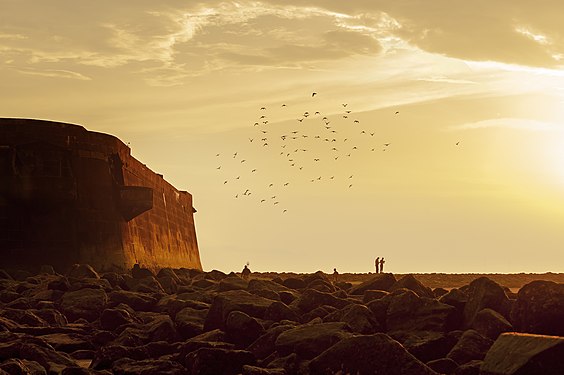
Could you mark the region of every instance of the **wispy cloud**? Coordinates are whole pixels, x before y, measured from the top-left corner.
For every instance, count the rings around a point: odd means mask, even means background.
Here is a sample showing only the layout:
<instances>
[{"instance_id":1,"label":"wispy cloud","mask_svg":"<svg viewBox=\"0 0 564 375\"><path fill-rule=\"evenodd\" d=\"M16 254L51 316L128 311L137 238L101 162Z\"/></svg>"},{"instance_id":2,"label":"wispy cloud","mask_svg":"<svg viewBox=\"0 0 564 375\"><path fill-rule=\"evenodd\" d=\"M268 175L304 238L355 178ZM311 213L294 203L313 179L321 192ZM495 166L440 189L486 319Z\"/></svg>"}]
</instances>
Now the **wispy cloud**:
<instances>
[{"instance_id":1,"label":"wispy cloud","mask_svg":"<svg viewBox=\"0 0 564 375\"><path fill-rule=\"evenodd\" d=\"M449 126L446 130L454 131L473 130L477 129L496 128L507 128L524 130L535 131L546 131L562 129L562 125L555 123L541 121L532 119L514 118L496 118L494 119L489 119L480 121Z\"/></svg>"},{"instance_id":2,"label":"wispy cloud","mask_svg":"<svg viewBox=\"0 0 564 375\"><path fill-rule=\"evenodd\" d=\"M80 73L72 71L66 70L49 69L45 70L37 70L29 68L22 69L17 67L15 70L22 74L39 76L55 78L62 78L82 80L91 80L91 78Z\"/></svg>"}]
</instances>

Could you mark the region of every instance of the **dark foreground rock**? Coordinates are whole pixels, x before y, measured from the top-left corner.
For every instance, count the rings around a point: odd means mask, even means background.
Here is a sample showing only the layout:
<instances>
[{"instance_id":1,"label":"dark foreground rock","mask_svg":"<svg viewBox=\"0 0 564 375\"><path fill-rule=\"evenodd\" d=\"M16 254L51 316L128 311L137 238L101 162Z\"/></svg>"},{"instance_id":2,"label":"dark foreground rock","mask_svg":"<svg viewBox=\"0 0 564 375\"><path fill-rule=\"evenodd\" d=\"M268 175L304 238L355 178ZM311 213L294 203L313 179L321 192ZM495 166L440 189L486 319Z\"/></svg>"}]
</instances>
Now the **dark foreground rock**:
<instances>
[{"instance_id":1,"label":"dark foreground rock","mask_svg":"<svg viewBox=\"0 0 564 375\"><path fill-rule=\"evenodd\" d=\"M334 374L338 372L354 374L419 375L434 375L438 373L433 370L409 353L396 341L384 334L375 334L367 336L357 336L344 339L322 353L311 361L309 367L312 374Z\"/></svg>"},{"instance_id":2,"label":"dark foreground rock","mask_svg":"<svg viewBox=\"0 0 564 375\"><path fill-rule=\"evenodd\" d=\"M564 374L564 337L560 337L514 333L503 333L495 342L488 352L481 367L481 374L486 375L551 375Z\"/></svg>"},{"instance_id":3,"label":"dark foreground rock","mask_svg":"<svg viewBox=\"0 0 564 375\"><path fill-rule=\"evenodd\" d=\"M0 271L0 374L38 374L87 375L118 374L138 375L161 374L247 374L251 375L312 374L453 374L464 375L493 374L562 374L562 337L538 336L503 332L516 330L562 335L563 310L562 284L533 282L508 300L507 289L486 278L480 278L458 289L433 291L409 274L397 282L393 274L380 274L361 284L337 283L322 272L285 279L242 279L233 273L162 269L156 275L150 270L138 268L130 272L98 272L87 265L77 265L65 275L56 274L48 265L39 273Z\"/></svg>"}]
</instances>

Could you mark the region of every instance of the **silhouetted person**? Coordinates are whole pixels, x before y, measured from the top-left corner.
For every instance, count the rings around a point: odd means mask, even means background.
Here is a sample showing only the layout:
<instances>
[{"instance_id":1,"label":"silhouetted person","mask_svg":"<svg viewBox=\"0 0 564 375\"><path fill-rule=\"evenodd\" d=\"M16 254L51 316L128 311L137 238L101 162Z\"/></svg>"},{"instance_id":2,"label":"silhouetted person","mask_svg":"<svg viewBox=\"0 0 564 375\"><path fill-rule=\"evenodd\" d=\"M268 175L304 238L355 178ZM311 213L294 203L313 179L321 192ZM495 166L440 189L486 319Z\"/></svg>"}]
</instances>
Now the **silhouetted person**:
<instances>
[{"instance_id":1,"label":"silhouetted person","mask_svg":"<svg viewBox=\"0 0 564 375\"><path fill-rule=\"evenodd\" d=\"M337 283L338 281L338 276L339 274L337 270L335 269L337 268L334 268L334 272L333 275L334 279L334 283Z\"/></svg>"},{"instance_id":2,"label":"silhouetted person","mask_svg":"<svg viewBox=\"0 0 564 375\"><path fill-rule=\"evenodd\" d=\"M247 265L245 265L243 270L242 271L242 278L246 280L248 279L251 273L251 270L249 269Z\"/></svg>"},{"instance_id":3,"label":"silhouetted person","mask_svg":"<svg viewBox=\"0 0 564 375\"><path fill-rule=\"evenodd\" d=\"M384 271L384 265L385 261L383 257L380 261L380 272L383 273Z\"/></svg>"},{"instance_id":4,"label":"silhouetted person","mask_svg":"<svg viewBox=\"0 0 564 375\"><path fill-rule=\"evenodd\" d=\"M379 273L379 269L380 263L379 259L381 258L377 257L375 261L375 265L376 273Z\"/></svg>"}]
</instances>

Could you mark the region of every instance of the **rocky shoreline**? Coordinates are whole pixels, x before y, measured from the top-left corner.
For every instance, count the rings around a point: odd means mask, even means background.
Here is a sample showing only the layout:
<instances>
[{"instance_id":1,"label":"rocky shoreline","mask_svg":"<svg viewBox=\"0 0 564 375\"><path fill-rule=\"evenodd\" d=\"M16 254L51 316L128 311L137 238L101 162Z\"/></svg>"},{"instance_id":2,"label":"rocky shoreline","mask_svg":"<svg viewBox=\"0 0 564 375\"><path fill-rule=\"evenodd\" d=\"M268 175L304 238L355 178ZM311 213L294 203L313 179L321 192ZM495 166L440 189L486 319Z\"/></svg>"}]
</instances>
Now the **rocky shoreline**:
<instances>
[{"instance_id":1,"label":"rocky shoreline","mask_svg":"<svg viewBox=\"0 0 564 375\"><path fill-rule=\"evenodd\" d=\"M387 375L460 374L564 374L564 284L551 281L531 281L515 293L486 277L479 277L458 288L429 288L412 275L374 274L361 283L337 282L322 272L282 277L244 279L234 273L163 269L156 275L146 269L136 268L126 273L98 273L88 265L76 265L63 276L47 265L37 274L20 271L0 271L0 374L143 374L383 374Z\"/></svg>"}]
</instances>

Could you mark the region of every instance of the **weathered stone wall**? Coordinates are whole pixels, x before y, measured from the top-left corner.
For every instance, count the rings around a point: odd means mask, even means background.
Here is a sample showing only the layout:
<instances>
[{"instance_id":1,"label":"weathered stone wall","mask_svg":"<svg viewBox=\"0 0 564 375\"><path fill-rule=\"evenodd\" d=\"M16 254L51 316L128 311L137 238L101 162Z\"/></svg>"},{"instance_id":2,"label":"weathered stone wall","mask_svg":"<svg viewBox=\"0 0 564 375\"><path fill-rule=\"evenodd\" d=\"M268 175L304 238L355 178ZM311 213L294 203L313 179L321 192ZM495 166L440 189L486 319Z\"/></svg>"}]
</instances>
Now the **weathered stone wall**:
<instances>
[{"instance_id":1,"label":"weathered stone wall","mask_svg":"<svg viewBox=\"0 0 564 375\"><path fill-rule=\"evenodd\" d=\"M137 263L155 270L162 267L181 267L201 269L193 215L192 198L190 194L178 190L130 155L130 149L118 139L110 135L86 131L82 126L43 121L22 119L0 119L0 253L0 266L35 268L42 264L51 264L62 270L74 263L89 263L99 269L128 268Z\"/></svg>"}]
</instances>

